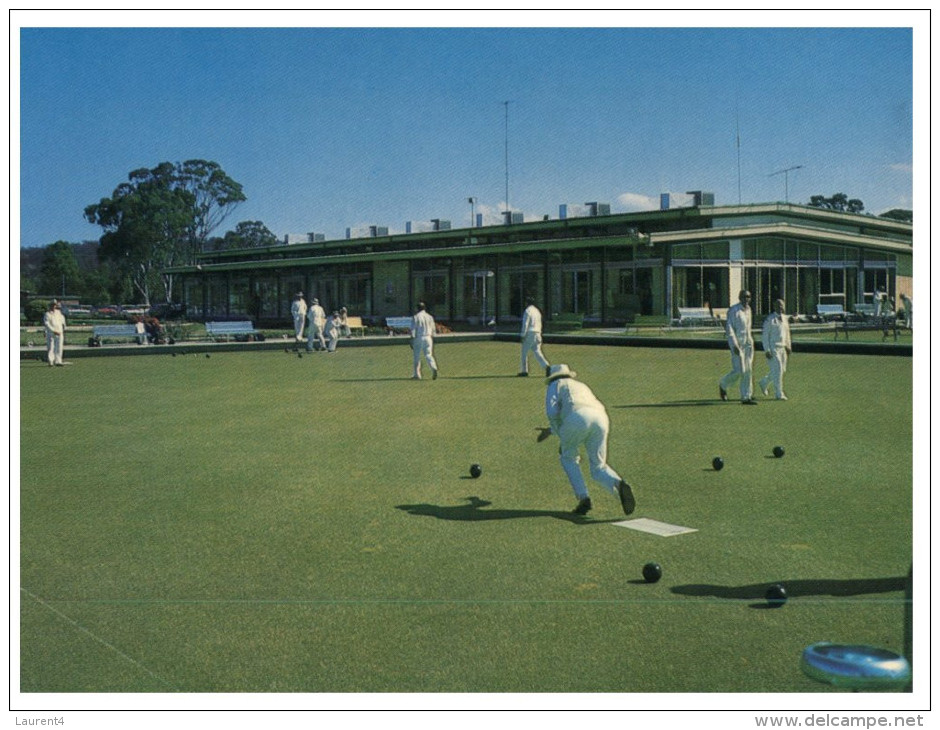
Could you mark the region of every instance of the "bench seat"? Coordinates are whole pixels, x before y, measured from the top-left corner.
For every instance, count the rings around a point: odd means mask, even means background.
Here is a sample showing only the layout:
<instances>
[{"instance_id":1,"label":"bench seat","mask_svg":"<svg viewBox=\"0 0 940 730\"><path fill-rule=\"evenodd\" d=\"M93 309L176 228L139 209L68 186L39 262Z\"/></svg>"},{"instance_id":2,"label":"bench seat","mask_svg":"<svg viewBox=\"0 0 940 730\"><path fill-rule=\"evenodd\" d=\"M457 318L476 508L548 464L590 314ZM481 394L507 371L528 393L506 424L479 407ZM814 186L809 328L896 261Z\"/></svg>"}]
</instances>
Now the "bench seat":
<instances>
[{"instance_id":1,"label":"bench seat","mask_svg":"<svg viewBox=\"0 0 940 730\"><path fill-rule=\"evenodd\" d=\"M139 344L143 344L147 341L147 336L146 332L138 332L137 324L113 324L111 325L97 325L93 327L93 333L89 344L100 345L102 340L107 339L115 339L124 340L131 339L136 340Z\"/></svg>"},{"instance_id":2,"label":"bench seat","mask_svg":"<svg viewBox=\"0 0 940 730\"><path fill-rule=\"evenodd\" d=\"M351 333L355 332L359 334L359 336L364 336L365 332L365 328L361 316L347 316L347 321L346 325Z\"/></svg>"},{"instance_id":3,"label":"bench seat","mask_svg":"<svg viewBox=\"0 0 940 730\"><path fill-rule=\"evenodd\" d=\"M256 329L251 321L211 321L205 323L206 330L208 338L218 341L226 340L230 338L241 339L244 341L249 341L253 339L260 341L263 337L260 332Z\"/></svg>"},{"instance_id":4,"label":"bench seat","mask_svg":"<svg viewBox=\"0 0 940 730\"><path fill-rule=\"evenodd\" d=\"M389 335L393 335L398 331L405 330L410 332L414 318L410 316L394 316L385 318L386 328Z\"/></svg>"},{"instance_id":5,"label":"bench seat","mask_svg":"<svg viewBox=\"0 0 940 730\"><path fill-rule=\"evenodd\" d=\"M708 307L678 307L679 318L675 322L680 326L709 325L717 325L721 323L720 317L716 316Z\"/></svg>"}]
</instances>

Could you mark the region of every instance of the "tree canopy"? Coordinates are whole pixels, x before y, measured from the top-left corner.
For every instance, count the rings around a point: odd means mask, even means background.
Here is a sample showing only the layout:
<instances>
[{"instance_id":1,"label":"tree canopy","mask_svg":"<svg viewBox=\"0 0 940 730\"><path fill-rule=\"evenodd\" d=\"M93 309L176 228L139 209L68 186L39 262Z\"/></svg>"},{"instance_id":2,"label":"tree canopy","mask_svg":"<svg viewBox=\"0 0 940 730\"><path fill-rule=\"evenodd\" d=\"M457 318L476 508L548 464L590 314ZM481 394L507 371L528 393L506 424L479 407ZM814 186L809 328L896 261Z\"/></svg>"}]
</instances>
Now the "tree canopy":
<instances>
[{"instance_id":1,"label":"tree canopy","mask_svg":"<svg viewBox=\"0 0 940 730\"><path fill-rule=\"evenodd\" d=\"M913 214L912 210L904 209L892 209L880 214L879 217L896 220L904 222L913 222Z\"/></svg>"},{"instance_id":2,"label":"tree canopy","mask_svg":"<svg viewBox=\"0 0 940 730\"><path fill-rule=\"evenodd\" d=\"M223 237L214 237L208 240L207 249L216 251L246 248L256 248L277 245L279 239L260 221L243 221L238 223L233 231L226 232Z\"/></svg>"},{"instance_id":3,"label":"tree canopy","mask_svg":"<svg viewBox=\"0 0 940 730\"><path fill-rule=\"evenodd\" d=\"M128 182L118 184L111 196L86 207L84 212L87 220L103 229L99 254L102 259L113 263L130 278L136 290L148 305L156 289L162 288L161 296L168 301L172 299L173 276L164 272L167 267L193 262L195 254L203 248L210 234L245 198L241 185L230 178L217 163L203 160L190 160L179 164L164 162L151 169L143 168L129 172Z\"/></svg>"},{"instance_id":4,"label":"tree canopy","mask_svg":"<svg viewBox=\"0 0 940 730\"><path fill-rule=\"evenodd\" d=\"M822 195L815 195L811 197L808 205L811 207L823 208L842 212L861 213L864 209L864 205L862 201L858 199L849 199L847 195L843 193L837 193L830 197Z\"/></svg>"}]
</instances>

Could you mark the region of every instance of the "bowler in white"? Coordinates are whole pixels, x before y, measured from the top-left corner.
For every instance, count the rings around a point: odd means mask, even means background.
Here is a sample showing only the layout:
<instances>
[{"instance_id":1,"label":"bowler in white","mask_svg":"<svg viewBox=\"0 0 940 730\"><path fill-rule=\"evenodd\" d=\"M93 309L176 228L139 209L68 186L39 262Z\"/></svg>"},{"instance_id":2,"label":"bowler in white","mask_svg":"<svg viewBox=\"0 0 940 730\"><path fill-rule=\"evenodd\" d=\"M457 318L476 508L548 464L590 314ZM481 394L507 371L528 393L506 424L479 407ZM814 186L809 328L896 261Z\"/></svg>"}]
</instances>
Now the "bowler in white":
<instances>
[{"instance_id":1,"label":"bowler in white","mask_svg":"<svg viewBox=\"0 0 940 730\"><path fill-rule=\"evenodd\" d=\"M727 391L736 382L740 382L740 395L742 404L753 405L757 403L753 396L753 367L754 345L752 333L752 322L751 295L749 291L743 289L739 294L739 302L728 309L727 313L726 332L728 344L731 351L732 369L719 380L719 392L722 400L727 400Z\"/></svg>"},{"instance_id":2,"label":"bowler in white","mask_svg":"<svg viewBox=\"0 0 940 730\"><path fill-rule=\"evenodd\" d=\"M789 323L784 311L785 305L783 299L776 299L774 306L774 311L766 317L762 327L762 346L769 365L769 373L759 380L759 385L764 395L768 395L769 384L773 383L776 400L788 400L783 390L783 377L786 371L788 358L792 351Z\"/></svg>"},{"instance_id":3,"label":"bowler in white","mask_svg":"<svg viewBox=\"0 0 940 730\"><path fill-rule=\"evenodd\" d=\"M528 357L531 352L539 364L545 371L547 376L549 371L549 363L542 353L542 316L540 311L535 305L533 297L527 297L527 306L523 314L521 330L521 364L519 373L520 377L528 376Z\"/></svg>"},{"instance_id":4,"label":"bowler in white","mask_svg":"<svg viewBox=\"0 0 940 730\"><path fill-rule=\"evenodd\" d=\"M619 497L623 511L628 515L634 511L636 502L631 488L607 462L608 443L610 424L606 409L587 385L575 379L577 375L566 363L550 366L545 402L545 409L552 433L560 438L560 461L578 501L573 514L584 515L593 507L580 466L580 450L583 445L588 458L591 477L609 492Z\"/></svg>"},{"instance_id":5,"label":"bowler in white","mask_svg":"<svg viewBox=\"0 0 940 730\"><path fill-rule=\"evenodd\" d=\"M411 333L413 353L413 372L412 379L421 380L421 359L424 358L432 372L433 380L438 378L438 367L433 352L433 343L436 330L435 320L426 310L425 302L420 302L412 319Z\"/></svg>"}]
</instances>

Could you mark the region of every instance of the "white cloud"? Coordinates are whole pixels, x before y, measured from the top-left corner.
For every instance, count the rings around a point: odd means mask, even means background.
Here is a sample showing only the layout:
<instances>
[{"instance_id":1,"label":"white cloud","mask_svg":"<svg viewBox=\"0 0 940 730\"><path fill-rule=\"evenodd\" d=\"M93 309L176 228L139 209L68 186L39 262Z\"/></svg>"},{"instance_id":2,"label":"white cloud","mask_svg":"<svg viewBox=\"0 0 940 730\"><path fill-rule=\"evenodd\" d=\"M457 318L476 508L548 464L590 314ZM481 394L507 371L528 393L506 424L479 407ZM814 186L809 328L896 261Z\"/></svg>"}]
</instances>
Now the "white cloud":
<instances>
[{"instance_id":1,"label":"white cloud","mask_svg":"<svg viewBox=\"0 0 940 730\"><path fill-rule=\"evenodd\" d=\"M892 171L907 174L913 174L913 165L910 163L894 163L887 165L887 168Z\"/></svg>"},{"instance_id":2,"label":"white cloud","mask_svg":"<svg viewBox=\"0 0 940 730\"><path fill-rule=\"evenodd\" d=\"M643 194L626 192L617 197L617 202L623 207L626 212L632 212L654 210L659 209L659 202L658 198L654 198Z\"/></svg>"}]
</instances>

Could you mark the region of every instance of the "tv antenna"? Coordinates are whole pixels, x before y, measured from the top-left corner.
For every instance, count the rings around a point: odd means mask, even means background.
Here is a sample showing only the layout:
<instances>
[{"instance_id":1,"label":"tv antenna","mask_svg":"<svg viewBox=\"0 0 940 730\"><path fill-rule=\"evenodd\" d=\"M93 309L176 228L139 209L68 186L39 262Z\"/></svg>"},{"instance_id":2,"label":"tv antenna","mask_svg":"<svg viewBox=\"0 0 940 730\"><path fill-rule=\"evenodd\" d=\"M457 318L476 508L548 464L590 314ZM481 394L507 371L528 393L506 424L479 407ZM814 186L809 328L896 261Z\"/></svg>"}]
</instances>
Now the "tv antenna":
<instances>
[{"instance_id":1,"label":"tv antenna","mask_svg":"<svg viewBox=\"0 0 940 730\"><path fill-rule=\"evenodd\" d=\"M800 169L804 166L801 165L796 165L785 169L774 172L768 175L768 177L771 177L783 174L785 178L785 202L788 203L788 180L789 172Z\"/></svg>"}]
</instances>

